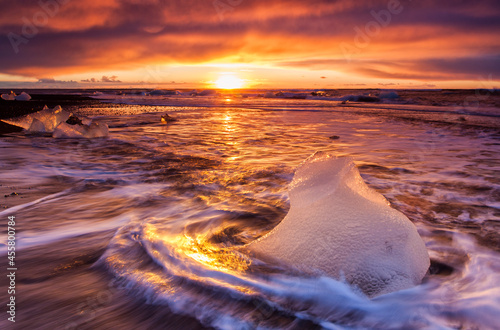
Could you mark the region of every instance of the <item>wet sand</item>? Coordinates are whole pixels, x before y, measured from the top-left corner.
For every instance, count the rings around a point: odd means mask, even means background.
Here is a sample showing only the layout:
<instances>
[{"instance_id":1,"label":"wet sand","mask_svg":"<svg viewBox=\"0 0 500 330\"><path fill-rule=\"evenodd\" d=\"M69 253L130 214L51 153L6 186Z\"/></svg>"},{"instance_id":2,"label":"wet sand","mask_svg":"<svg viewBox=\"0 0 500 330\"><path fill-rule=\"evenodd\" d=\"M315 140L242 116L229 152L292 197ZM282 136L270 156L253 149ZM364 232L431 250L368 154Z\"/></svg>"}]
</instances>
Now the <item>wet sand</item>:
<instances>
[{"instance_id":1,"label":"wet sand","mask_svg":"<svg viewBox=\"0 0 500 330\"><path fill-rule=\"evenodd\" d=\"M115 234L115 230L103 230L97 232L82 234L75 237L20 250L16 261L20 267L16 277L17 321L13 329L142 329L203 329L203 325L195 319L170 312L168 307L150 296L149 301L130 287L124 288L125 280L114 276L102 266L96 264ZM13 178L3 182L0 188L0 211L44 197L69 188L75 183L62 176L50 176L45 182L35 184L24 178ZM430 211L456 218L459 205L431 204L424 198L433 191L422 190L411 194L397 194L389 199L411 218L429 218L428 222L435 222ZM55 99L54 103L46 103L50 108L58 104L71 111L79 106L116 107L121 105L102 104L98 101L81 97L54 95L43 95L39 101L30 102L9 101L6 118L41 110L31 106L37 102L41 108L51 96ZM61 216L58 211L64 212L65 204L50 208L44 217L31 211L15 212L19 217L18 230L45 230L55 223L72 220L71 216ZM449 223L450 227L475 235L480 243L493 249L498 245L497 220L487 220L482 227L471 222ZM469 259L465 253L450 253L434 260L430 271L430 275L443 276L459 273ZM377 178L392 180L401 172L380 166L361 165L363 172ZM452 242L451 234L436 229L435 237ZM300 324L296 322L291 328L315 328L315 324ZM453 127L464 135L467 131L463 122ZM0 328L12 327L5 319L0 319ZM0 299L5 302L9 295L4 291L0 292ZM13 154L9 162L15 166L20 163ZM80 194L73 201L84 203L84 194ZM7 287L7 279L1 278L0 285ZM469 188L471 196L484 190L479 191ZM110 151L106 147L102 155L108 157ZM6 259L2 258L0 266L6 268ZM346 134L337 133L341 136L340 142L346 140ZM34 221L24 224L22 216ZM105 212L115 212L118 206L112 209L106 208ZM471 207L469 213L473 214L479 207ZM96 220L103 214L94 212ZM161 166L165 166L165 159L161 159ZM89 220L89 226L98 224ZM108 189L99 185L98 190ZM149 158L142 155L141 159Z\"/></svg>"},{"instance_id":2,"label":"wet sand","mask_svg":"<svg viewBox=\"0 0 500 330\"><path fill-rule=\"evenodd\" d=\"M13 329L119 329L158 328L181 329L203 329L199 322L191 318L173 314L168 311L168 307L152 306L146 302L128 298L122 283L94 264L103 253L109 241L114 236L114 230L79 236L78 240L70 239L59 242L55 245L44 245L43 248L36 247L19 251L16 261L20 267L16 273L16 322ZM1 290L0 301L7 301L9 297L6 290ZM7 279L1 278L0 285L8 287ZM0 328L7 328L6 320L1 320ZM5 258L2 258L1 267L6 269Z\"/></svg>"},{"instance_id":3,"label":"wet sand","mask_svg":"<svg viewBox=\"0 0 500 330\"><path fill-rule=\"evenodd\" d=\"M151 328L192 329L200 329L204 328L197 320L168 312L166 307L153 306L128 298L121 284L104 270L94 265L104 251L114 234L114 229L80 236L76 239L67 239L54 244L45 244L43 248L37 247L22 249L16 252L16 261L18 268L16 275L16 323L12 324L4 318L0 321L0 328L25 329L52 329L139 328L147 325ZM62 178L54 177L42 184L31 184L28 178L13 178L0 184L0 212L13 207L32 202L70 188L72 182L67 182ZM33 99L29 101L6 101L0 98L0 119L22 116L42 110L45 105L53 109L57 104L70 111L82 107L101 106L101 102L84 96L66 95L30 94ZM22 128L0 122L0 136L8 136L12 133L22 132ZM0 301L8 301L10 295L3 289L0 293ZM0 280L0 287L8 288L8 279L4 276ZM1 269L7 269L7 258L3 257L0 262ZM22 229L22 218L16 218L18 229ZM103 105L107 107L115 107L119 105ZM58 221L56 212L53 221Z\"/></svg>"},{"instance_id":4,"label":"wet sand","mask_svg":"<svg viewBox=\"0 0 500 330\"><path fill-rule=\"evenodd\" d=\"M29 101L7 101L0 98L0 119L6 119L25 115L42 110L45 105L52 108L60 104L64 109L84 106L93 106L101 102L87 97L72 95L36 94L29 94L33 98ZM64 189L64 186L59 185L55 186L51 185L41 186L34 187L24 180L14 179L10 182L2 182L0 185L0 210L10 208L17 205L31 202L50 194L56 193ZM0 121L0 136L4 136L13 133L21 132L24 129ZM7 91L0 91L2 93Z\"/></svg>"}]
</instances>

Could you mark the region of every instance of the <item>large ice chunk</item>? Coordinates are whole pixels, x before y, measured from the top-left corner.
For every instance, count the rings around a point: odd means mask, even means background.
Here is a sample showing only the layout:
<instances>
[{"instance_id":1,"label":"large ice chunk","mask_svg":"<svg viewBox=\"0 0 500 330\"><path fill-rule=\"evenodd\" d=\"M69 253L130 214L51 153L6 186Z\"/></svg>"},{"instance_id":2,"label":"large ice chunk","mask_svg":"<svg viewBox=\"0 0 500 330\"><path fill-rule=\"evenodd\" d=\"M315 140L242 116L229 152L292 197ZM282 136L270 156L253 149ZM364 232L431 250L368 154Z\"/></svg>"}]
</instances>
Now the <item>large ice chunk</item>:
<instances>
[{"instance_id":1,"label":"large ice chunk","mask_svg":"<svg viewBox=\"0 0 500 330\"><path fill-rule=\"evenodd\" d=\"M28 131L32 133L43 132L53 132L55 128L62 122L65 122L72 114L64 110L59 106L57 106L52 109L46 107L42 110L35 113L30 114L20 117L8 119L3 119L2 121L15 126L21 127ZM39 125L41 121L43 125ZM38 120L35 122L34 120Z\"/></svg>"},{"instance_id":2,"label":"large ice chunk","mask_svg":"<svg viewBox=\"0 0 500 330\"><path fill-rule=\"evenodd\" d=\"M56 128L53 133L53 137L58 138L92 138L107 137L109 133L109 129L107 124L98 122L92 122L89 124L76 124L72 125L66 122L61 122Z\"/></svg>"},{"instance_id":3,"label":"large ice chunk","mask_svg":"<svg viewBox=\"0 0 500 330\"><path fill-rule=\"evenodd\" d=\"M217 92L214 90L207 89L209 90L204 90L198 93L198 96L211 96L216 95Z\"/></svg>"},{"instance_id":4,"label":"large ice chunk","mask_svg":"<svg viewBox=\"0 0 500 330\"><path fill-rule=\"evenodd\" d=\"M30 126L26 131L26 132L31 133L45 133L46 131L44 123L39 120L35 118L34 118Z\"/></svg>"},{"instance_id":5,"label":"large ice chunk","mask_svg":"<svg viewBox=\"0 0 500 330\"><path fill-rule=\"evenodd\" d=\"M15 100L20 101L27 101L31 100L31 96L23 91L20 95L15 96Z\"/></svg>"},{"instance_id":6,"label":"large ice chunk","mask_svg":"<svg viewBox=\"0 0 500 330\"><path fill-rule=\"evenodd\" d=\"M429 258L425 245L412 222L400 212L390 207L388 201L380 194L366 185L351 159L347 157L336 157L322 153L317 153L310 157L297 169L289 190L291 207L289 213L279 225L262 238L247 246L259 256L275 258L310 273L319 272L337 278L344 278L361 289L370 297L411 287L420 283L430 264Z\"/></svg>"}]
</instances>

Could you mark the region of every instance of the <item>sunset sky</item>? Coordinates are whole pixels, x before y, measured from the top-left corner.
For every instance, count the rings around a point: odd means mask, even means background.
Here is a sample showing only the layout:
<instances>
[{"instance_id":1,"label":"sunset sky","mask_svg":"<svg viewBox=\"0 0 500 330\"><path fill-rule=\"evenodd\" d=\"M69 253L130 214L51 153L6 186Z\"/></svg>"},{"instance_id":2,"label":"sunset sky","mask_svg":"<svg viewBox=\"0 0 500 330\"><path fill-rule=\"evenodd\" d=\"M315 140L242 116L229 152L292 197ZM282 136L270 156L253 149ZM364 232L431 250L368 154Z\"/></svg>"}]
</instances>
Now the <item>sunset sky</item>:
<instances>
[{"instance_id":1,"label":"sunset sky","mask_svg":"<svg viewBox=\"0 0 500 330\"><path fill-rule=\"evenodd\" d=\"M217 81L240 81L243 87L256 88L481 88L500 87L500 0L466 0L419 1L401 0L313 1L295 0L280 1L266 0L184 0L178 1L156 0L27 0L13 1L1 0L0 18L0 87L24 88L119 87L207 88L218 86Z\"/></svg>"}]
</instances>

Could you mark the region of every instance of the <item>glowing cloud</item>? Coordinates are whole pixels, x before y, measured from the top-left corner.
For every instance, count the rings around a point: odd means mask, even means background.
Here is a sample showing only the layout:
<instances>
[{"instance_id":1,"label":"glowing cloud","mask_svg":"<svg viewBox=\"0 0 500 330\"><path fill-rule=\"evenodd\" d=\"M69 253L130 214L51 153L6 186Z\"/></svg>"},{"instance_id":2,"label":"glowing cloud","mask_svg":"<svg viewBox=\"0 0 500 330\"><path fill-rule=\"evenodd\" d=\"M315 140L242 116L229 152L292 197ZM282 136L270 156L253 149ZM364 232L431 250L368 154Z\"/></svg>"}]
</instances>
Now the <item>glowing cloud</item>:
<instances>
[{"instance_id":1,"label":"glowing cloud","mask_svg":"<svg viewBox=\"0 0 500 330\"><path fill-rule=\"evenodd\" d=\"M500 43L497 32L500 28L500 2L496 0L458 1L449 0L435 1L360 0L355 2L344 0L316 0L312 3L298 0L197 1L117 0L60 1L50 0L11 1L0 0L2 11L0 47L0 85L9 86L8 82L35 82L40 78L52 77L58 81L80 81L94 77L118 75L124 85L145 82L163 83L181 81L199 86L210 79L212 73L198 67L222 62L232 66L226 70L238 70L234 65L244 65L260 72L245 76L245 84L229 77L220 77L220 88L236 88L249 85L279 88L310 87L324 88L360 83L376 86L380 83L437 83L440 87L467 86L476 89L478 77L492 77L492 85L498 85L500 73ZM169 75L163 82L164 73L150 72L156 65L167 68ZM225 4L222 9L213 3ZM102 84L119 83L98 81ZM184 67L176 72L174 67Z\"/></svg>"}]
</instances>

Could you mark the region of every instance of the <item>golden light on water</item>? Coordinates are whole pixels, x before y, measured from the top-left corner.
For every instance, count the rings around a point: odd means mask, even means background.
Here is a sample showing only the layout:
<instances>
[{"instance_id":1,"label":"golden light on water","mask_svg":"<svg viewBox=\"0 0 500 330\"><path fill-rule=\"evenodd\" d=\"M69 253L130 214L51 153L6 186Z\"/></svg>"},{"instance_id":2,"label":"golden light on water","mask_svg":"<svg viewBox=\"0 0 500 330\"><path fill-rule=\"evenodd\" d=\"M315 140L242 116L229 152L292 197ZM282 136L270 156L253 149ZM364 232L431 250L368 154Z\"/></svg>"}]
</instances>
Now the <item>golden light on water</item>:
<instances>
[{"instance_id":1,"label":"golden light on water","mask_svg":"<svg viewBox=\"0 0 500 330\"><path fill-rule=\"evenodd\" d=\"M237 272L244 272L251 265L251 260L240 253L230 248L222 248L210 243L205 236L201 235L194 237L184 234L180 234L172 236L168 235L159 235L153 226L148 226L145 230L145 237L151 241L163 240L173 247L179 256L185 256L210 268L226 272L236 271Z\"/></svg>"},{"instance_id":2,"label":"golden light on water","mask_svg":"<svg viewBox=\"0 0 500 330\"><path fill-rule=\"evenodd\" d=\"M184 236L182 237L178 237L182 252L187 256L211 268L223 271L235 271L242 272L248 269L251 262L239 254L228 249L222 249L212 245L204 240L202 237L193 238L193 237Z\"/></svg>"},{"instance_id":3,"label":"golden light on water","mask_svg":"<svg viewBox=\"0 0 500 330\"><path fill-rule=\"evenodd\" d=\"M238 77L233 74L223 74L215 81L215 85L217 88L224 89L236 89L241 88L244 86L245 82L244 80Z\"/></svg>"}]
</instances>

